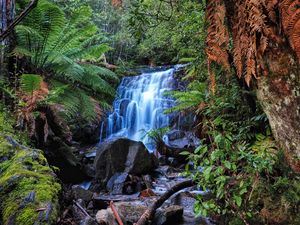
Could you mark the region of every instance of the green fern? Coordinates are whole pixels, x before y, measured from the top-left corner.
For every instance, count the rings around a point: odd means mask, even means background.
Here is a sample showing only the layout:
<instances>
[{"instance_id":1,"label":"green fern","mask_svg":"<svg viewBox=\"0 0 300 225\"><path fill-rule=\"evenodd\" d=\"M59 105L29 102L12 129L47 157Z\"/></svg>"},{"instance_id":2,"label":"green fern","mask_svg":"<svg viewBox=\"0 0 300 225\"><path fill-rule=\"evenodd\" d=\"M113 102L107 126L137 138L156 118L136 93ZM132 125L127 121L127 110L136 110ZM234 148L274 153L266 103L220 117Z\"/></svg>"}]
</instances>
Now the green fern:
<instances>
[{"instance_id":1,"label":"green fern","mask_svg":"<svg viewBox=\"0 0 300 225\"><path fill-rule=\"evenodd\" d=\"M102 107L109 107L106 101L111 99L115 94L115 89L111 84L119 82L117 75L111 71L103 67L89 63L100 64L103 55L111 49L108 45L102 42L101 34L98 31L96 26L91 22L92 10L88 7L81 7L75 10L68 20L61 9L56 5L45 0L41 0L36 8L26 18L21 24L16 27L17 40L18 44L13 53L18 57L28 59L31 65L36 68L33 72L37 71L44 71L43 75L52 81L49 97L43 101L53 104L56 102L65 106L65 113L68 119L79 115L84 117L89 120L95 116L95 102L91 101L92 97L97 100ZM56 82L56 86L52 84Z\"/></svg>"},{"instance_id":2,"label":"green fern","mask_svg":"<svg viewBox=\"0 0 300 225\"><path fill-rule=\"evenodd\" d=\"M188 86L188 90L184 92L180 91L170 91L165 93L165 95L170 96L176 99L176 106L173 107L164 111L165 114L179 111L188 110L194 109L197 110L197 108L205 99L206 94L207 91L206 84L201 82L195 81Z\"/></svg>"},{"instance_id":3,"label":"green fern","mask_svg":"<svg viewBox=\"0 0 300 225\"><path fill-rule=\"evenodd\" d=\"M39 89L43 80L41 76L40 75L32 74L23 74L21 77L20 81L22 90L28 94L31 94L35 91Z\"/></svg>"}]
</instances>

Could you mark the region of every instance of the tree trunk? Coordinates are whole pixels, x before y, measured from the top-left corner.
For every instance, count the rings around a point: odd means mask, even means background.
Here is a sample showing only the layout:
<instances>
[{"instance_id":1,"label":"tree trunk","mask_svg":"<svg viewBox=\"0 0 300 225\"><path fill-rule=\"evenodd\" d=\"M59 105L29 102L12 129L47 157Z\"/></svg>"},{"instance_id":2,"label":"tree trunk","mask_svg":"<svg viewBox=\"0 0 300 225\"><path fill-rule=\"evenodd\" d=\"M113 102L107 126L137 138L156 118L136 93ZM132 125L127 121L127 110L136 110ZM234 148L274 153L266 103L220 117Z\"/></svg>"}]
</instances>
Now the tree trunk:
<instances>
[{"instance_id":1,"label":"tree trunk","mask_svg":"<svg viewBox=\"0 0 300 225\"><path fill-rule=\"evenodd\" d=\"M286 46L281 46L274 50L274 48L265 55L265 61L270 69L271 73L258 79L258 83L257 96L269 120L274 137L284 152L288 163L295 172L300 173L300 96L299 69L293 55Z\"/></svg>"},{"instance_id":2,"label":"tree trunk","mask_svg":"<svg viewBox=\"0 0 300 225\"><path fill-rule=\"evenodd\" d=\"M15 0L0 0L0 34L7 30L8 26L13 22L15 14ZM6 38L0 41L0 79L2 79L8 75L7 65L6 67L8 56L7 58L7 53L9 46L9 40L10 39Z\"/></svg>"}]
</instances>

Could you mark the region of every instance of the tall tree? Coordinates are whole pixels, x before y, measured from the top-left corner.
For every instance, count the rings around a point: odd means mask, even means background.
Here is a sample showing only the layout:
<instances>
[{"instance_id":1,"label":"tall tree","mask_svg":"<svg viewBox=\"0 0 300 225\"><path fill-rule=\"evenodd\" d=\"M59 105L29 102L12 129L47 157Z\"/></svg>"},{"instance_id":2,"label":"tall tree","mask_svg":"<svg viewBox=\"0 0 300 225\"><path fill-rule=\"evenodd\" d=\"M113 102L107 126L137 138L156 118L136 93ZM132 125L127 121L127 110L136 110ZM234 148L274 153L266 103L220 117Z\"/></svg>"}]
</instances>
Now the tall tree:
<instances>
[{"instance_id":1,"label":"tall tree","mask_svg":"<svg viewBox=\"0 0 300 225\"><path fill-rule=\"evenodd\" d=\"M15 1L13 0L0 0L0 34L4 33L8 28L11 23L13 22L15 13ZM5 39L0 39L0 79L3 79L5 75L8 72L5 65L7 62L7 58L5 57L8 49L9 42L8 38L3 38Z\"/></svg>"},{"instance_id":2,"label":"tall tree","mask_svg":"<svg viewBox=\"0 0 300 225\"><path fill-rule=\"evenodd\" d=\"M212 87L214 87L214 77L212 67L215 64L221 64L226 70L230 70L230 65L234 65L234 68L239 78L244 78L247 85L252 86L257 89L257 95L269 120L274 136L281 147L284 151L288 162L293 170L300 173L300 94L299 73L300 51L300 0L208 0L206 9L208 25L207 50L209 69L212 81ZM233 41L233 46L230 50L230 36Z\"/></svg>"}]
</instances>

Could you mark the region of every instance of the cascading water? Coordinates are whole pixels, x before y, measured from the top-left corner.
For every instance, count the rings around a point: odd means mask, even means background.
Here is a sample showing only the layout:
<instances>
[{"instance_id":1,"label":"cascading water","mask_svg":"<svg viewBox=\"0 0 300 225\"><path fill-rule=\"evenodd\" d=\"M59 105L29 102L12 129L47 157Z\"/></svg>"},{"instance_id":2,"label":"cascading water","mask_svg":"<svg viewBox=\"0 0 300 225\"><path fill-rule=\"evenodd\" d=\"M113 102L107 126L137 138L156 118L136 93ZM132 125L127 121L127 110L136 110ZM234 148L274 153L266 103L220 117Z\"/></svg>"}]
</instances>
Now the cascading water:
<instances>
[{"instance_id":1,"label":"cascading water","mask_svg":"<svg viewBox=\"0 0 300 225\"><path fill-rule=\"evenodd\" d=\"M117 137L125 137L137 141L143 141L149 151L153 151L153 146L145 134L150 130L169 126L170 124L171 115L164 114L165 110L173 106L175 102L173 99L164 95L164 91L174 90L176 87L176 82L174 78L174 73L183 66L182 65L178 65L162 71L148 72L144 72L138 76L124 77L121 82L117 90L117 97L113 104L113 112L108 117L106 122L102 123L101 130L100 142L104 139L104 135L106 138Z\"/></svg>"}]
</instances>

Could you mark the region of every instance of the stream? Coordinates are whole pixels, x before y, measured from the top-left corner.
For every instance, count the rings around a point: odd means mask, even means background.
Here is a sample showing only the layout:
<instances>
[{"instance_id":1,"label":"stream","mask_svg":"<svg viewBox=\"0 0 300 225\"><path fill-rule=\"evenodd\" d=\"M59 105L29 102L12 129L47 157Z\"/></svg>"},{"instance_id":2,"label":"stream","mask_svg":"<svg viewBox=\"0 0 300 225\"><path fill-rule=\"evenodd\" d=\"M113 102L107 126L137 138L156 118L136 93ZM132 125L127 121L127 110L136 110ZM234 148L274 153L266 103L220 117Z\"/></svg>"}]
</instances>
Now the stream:
<instances>
[{"instance_id":1,"label":"stream","mask_svg":"<svg viewBox=\"0 0 300 225\"><path fill-rule=\"evenodd\" d=\"M174 99L165 95L166 91L178 90L180 85L175 76L182 69L183 65L175 65L177 66L143 70L140 75L134 76L124 77L121 82L117 90L117 96L113 104L113 110L107 115L107 119L101 123L100 142L90 151L85 154L86 161L94 165L100 165L99 169L102 170L105 166L111 168L101 173L105 174L110 173L106 185L106 189L99 189L97 185L99 178L96 171L96 178L91 181L86 181L78 185L74 185L72 188L75 194L75 199L80 200L80 197L86 197L85 192L93 194L92 206L86 206L90 213L95 216L98 223L105 217L107 221L109 213L107 207L110 201L115 202L116 206L128 224L134 223L137 218L153 201L163 194L173 186L187 179L182 176L185 163L177 162L175 158L165 157L161 157L155 169L148 170L147 174L139 175L132 173L126 168L122 172L114 169L120 165L113 160L122 160L122 153L126 159L125 167L134 161L138 164L148 164L149 159L140 157L138 161L131 159L136 156L132 153L123 153L130 150L133 143L135 150L137 142L139 150L147 151L143 157L150 157L155 150L155 144L145 134L154 129L167 127L171 127L171 132L169 136L166 134L164 140L174 140L174 143L181 143L183 147L188 145L190 141L185 132L181 131L178 120L185 119L174 113L165 115L164 111L175 105ZM161 215L156 217L152 225L189 225L212 224L208 218L196 218L193 209L197 194L205 195L207 193L197 190L195 187L182 190L167 201L158 211ZM98 152L110 151L108 159L101 159L107 157L103 152L99 160ZM136 216L132 215L138 208L141 211ZM106 221L106 224L112 225L115 223ZM126 143L122 148L119 143ZM105 164L97 163L95 163L101 161ZM119 151L116 156L112 155ZM146 147L147 150L140 149Z\"/></svg>"}]
</instances>

